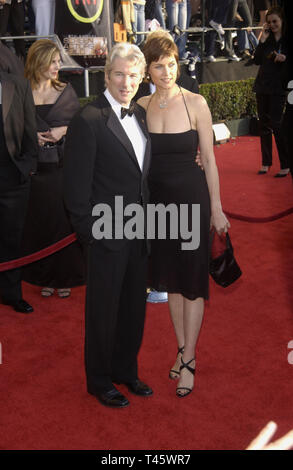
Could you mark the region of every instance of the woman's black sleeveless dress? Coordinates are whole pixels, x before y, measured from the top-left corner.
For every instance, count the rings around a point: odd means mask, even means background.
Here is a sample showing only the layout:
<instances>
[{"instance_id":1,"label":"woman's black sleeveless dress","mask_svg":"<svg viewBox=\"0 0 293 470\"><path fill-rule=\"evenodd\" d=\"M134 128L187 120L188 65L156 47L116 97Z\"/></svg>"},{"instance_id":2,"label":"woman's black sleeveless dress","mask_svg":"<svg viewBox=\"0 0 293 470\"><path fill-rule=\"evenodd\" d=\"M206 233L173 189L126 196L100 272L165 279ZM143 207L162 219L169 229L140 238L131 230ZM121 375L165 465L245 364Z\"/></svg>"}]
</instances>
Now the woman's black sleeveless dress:
<instances>
[{"instance_id":1,"label":"woman's black sleeveless dress","mask_svg":"<svg viewBox=\"0 0 293 470\"><path fill-rule=\"evenodd\" d=\"M158 239L157 224L155 229L156 237L151 243L151 253L149 267L149 286L158 291L165 291L169 293L179 293L191 300L201 297L208 300L209 294L209 240L210 218L210 201L208 188L204 171L195 162L198 144L198 132L190 127L190 130L180 133L165 134L150 133L152 148L152 158L149 176L150 200L151 204L175 204L179 214L179 204L187 205L189 224L189 229L193 228L191 222L192 204L200 204L200 217L195 217L193 224L194 228L200 232L200 242L197 249L189 250L182 250L181 243L187 241L180 236L180 221L184 220L179 215L177 227L179 234L179 239L171 239L170 234L170 219L167 223L167 239ZM191 127L191 122L185 100L184 101Z\"/></svg>"}]
</instances>

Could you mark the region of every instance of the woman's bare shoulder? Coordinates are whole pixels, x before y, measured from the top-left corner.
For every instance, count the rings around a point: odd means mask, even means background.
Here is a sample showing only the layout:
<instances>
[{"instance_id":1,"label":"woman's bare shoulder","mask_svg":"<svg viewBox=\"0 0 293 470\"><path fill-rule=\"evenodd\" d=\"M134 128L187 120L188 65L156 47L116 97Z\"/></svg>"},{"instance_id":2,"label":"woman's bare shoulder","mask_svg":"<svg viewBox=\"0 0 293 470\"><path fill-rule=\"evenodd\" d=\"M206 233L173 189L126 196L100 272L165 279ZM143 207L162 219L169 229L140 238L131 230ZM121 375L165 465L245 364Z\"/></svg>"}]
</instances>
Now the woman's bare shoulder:
<instances>
[{"instance_id":1,"label":"woman's bare shoulder","mask_svg":"<svg viewBox=\"0 0 293 470\"><path fill-rule=\"evenodd\" d=\"M205 98L201 95L197 93L192 92L186 89L181 89L185 96L191 104L196 105L203 106L207 104Z\"/></svg>"},{"instance_id":2,"label":"woman's bare shoulder","mask_svg":"<svg viewBox=\"0 0 293 470\"><path fill-rule=\"evenodd\" d=\"M137 103L146 110L150 99L151 97L151 95L147 95L142 97L137 100Z\"/></svg>"}]
</instances>

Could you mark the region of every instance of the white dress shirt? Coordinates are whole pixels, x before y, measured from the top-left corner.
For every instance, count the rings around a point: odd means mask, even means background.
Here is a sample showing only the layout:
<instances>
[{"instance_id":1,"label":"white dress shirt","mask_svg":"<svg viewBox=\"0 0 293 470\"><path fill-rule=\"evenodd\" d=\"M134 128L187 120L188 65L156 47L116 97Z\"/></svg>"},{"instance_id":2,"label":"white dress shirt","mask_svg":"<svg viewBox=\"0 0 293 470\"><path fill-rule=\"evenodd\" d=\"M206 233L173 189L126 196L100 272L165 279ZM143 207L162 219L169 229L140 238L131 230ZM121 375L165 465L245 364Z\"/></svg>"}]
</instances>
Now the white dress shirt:
<instances>
[{"instance_id":1,"label":"white dress shirt","mask_svg":"<svg viewBox=\"0 0 293 470\"><path fill-rule=\"evenodd\" d=\"M140 169L142 170L145 152L146 144L146 138L141 128L136 119L135 115L129 116L128 114L121 120L121 109L122 105L113 98L108 89L106 89L104 93L105 97L109 102L119 121L126 133L133 147Z\"/></svg>"}]
</instances>

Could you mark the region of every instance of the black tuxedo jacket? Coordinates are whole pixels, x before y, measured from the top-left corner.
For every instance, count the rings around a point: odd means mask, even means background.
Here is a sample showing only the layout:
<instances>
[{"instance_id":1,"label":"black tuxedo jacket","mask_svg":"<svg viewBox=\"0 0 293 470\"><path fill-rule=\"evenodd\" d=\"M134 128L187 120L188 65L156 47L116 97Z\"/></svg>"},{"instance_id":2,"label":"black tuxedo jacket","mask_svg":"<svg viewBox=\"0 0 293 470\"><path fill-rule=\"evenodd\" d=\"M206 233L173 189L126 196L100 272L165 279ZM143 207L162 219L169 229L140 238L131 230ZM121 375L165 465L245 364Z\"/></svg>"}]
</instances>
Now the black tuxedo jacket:
<instances>
[{"instance_id":1,"label":"black tuxedo jacket","mask_svg":"<svg viewBox=\"0 0 293 470\"><path fill-rule=\"evenodd\" d=\"M146 128L145 110L136 104L134 114L147 140L142 172L139 166L131 143L107 99L102 93L97 99L80 110L70 123L67 133L65 146L64 169L64 185L65 203L69 211L73 227L81 241L87 243L93 242L92 228L95 219L92 215L92 208L99 203L107 203L114 212L115 196L123 196L124 204L137 203L141 204L145 207L149 198L147 178L150 162L150 139ZM110 240L102 239L101 241L109 250L117 250L122 248L127 240Z\"/></svg>"},{"instance_id":2,"label":"black tuxedo jacket","mask_svg":"<svg viewBox=\"0 0 293 470\"><path fill-rule=\"evenodd\" d=\"M4 133L8 151L12 160L22 174L25 180L30 172L36 168L36 159L38 151L35 111L35 107L29 82L25 79L12 74L0 71L0 80L2 87L2 109Z\"/></svg>"}]
</instances>

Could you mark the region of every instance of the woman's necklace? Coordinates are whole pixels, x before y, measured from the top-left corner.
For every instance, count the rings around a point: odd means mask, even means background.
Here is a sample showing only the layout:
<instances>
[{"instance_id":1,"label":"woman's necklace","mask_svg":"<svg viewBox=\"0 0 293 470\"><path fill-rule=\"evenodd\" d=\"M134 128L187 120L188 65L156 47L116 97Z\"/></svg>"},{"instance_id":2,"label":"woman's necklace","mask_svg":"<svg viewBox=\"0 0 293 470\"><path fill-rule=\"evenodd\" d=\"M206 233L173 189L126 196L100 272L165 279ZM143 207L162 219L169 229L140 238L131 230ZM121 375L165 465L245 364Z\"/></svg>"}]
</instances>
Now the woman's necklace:
<instances>
[{"instance_id":1,"label":"woman's necklace","mask_svg":"<svg viewBox=\"0 0 293 470\"><path fill-rule=\"evenodd\" d=\"M164 108L168 107L168 102L166 98L162 99L162 101L160 101L161 99L158 93L158 97L159 107L160 109L164 109ZM180 89L177 84L177 87L179 90L176 94L172 95L174 96L169 99L171 99L179 94L180 91Z\"/></svg>"},{"instance_id":2,"label":"woman's necklace","mask_svg":"<svg viewBox=\"0 0 293 470\"><path fill-rule=\"evenodd\" d=\"M168 105L167 101L165 100L161 102L159 102L159 107L162 109L166 108Z\"/></svg>"}]
</instances>

